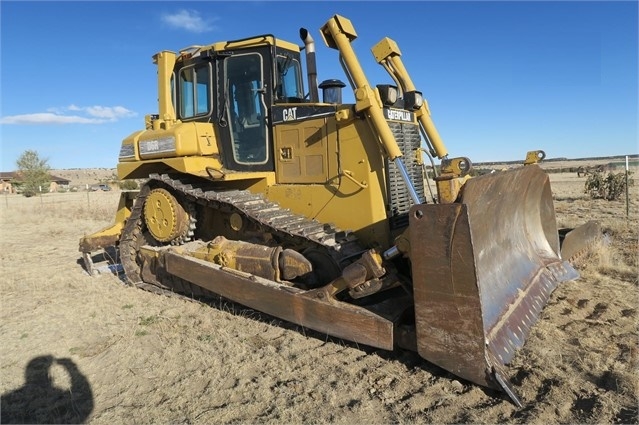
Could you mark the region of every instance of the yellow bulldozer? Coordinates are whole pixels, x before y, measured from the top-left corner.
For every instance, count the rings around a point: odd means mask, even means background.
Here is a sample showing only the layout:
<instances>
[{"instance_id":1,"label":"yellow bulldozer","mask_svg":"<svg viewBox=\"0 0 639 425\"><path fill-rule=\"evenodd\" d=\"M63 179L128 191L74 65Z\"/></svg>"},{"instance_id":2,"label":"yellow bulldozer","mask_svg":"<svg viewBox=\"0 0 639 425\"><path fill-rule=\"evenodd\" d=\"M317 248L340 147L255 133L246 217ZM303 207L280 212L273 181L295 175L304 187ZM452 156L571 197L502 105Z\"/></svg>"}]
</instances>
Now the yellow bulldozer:
<instances>
[{"instance_id":1,"label":"yellow bulldozer","mask_svg":"<svg viewBox=\"0 0 639 425\"><path fill-rule=\"evenodd\" d=\"M325 44L339 52L339 59L354 96L354 104L342 103L343 81L327 79L318 85L314 39L305 28L300 29L301 45L264 35L156 53L159 113L145 116L145 128L126 137L121 144L117 172L119 179L145 179L139 190L122 192L114 224L80 240L80 248L88 273L94 273L99 251L116 246L127 283L147 290L197 297L213 294L322 333L387 350L399 347L417 351L421 357L460 377L477 384L505 391L515 403L520 404L503 368L522 345L558 283L579 277L569 262L597 233L596 225L563 235L557 229L549 178L536 163L544 154L533 150L520 168L471 178L472 163L467 157L450 157L431 119L427 102L414 85L402 61L398 43L386 37L371 49L375 59L388 73L393 84L371 86L351 44L358 37L350 20L335 14L319 30ZM431 176L437 193L428 192Z\"/></svg>"}]
</instances>

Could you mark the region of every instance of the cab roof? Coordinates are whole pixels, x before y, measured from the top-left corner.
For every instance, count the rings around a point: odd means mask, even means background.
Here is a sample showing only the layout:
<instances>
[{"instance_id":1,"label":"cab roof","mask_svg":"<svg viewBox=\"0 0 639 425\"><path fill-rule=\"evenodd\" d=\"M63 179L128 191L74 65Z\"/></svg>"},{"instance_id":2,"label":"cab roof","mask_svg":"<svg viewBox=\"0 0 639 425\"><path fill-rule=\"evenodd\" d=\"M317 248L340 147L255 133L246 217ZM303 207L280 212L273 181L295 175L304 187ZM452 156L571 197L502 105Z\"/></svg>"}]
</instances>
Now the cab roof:
<instances>
[{"instance_id":1,"label":"cab roof","mask_svg":"<svg viewBox=\"0 0 639 425\"><path fill-rule=\"evenodd\" d=\"M204 52L213 53L211 52L225 51L235 49L242 49L260 46L274 46L295 52L300 52L300 47L296 44L276 38L272 35L268 34L237 40L216 42L208 45L193 45L179 50L178 61L199 56Z\"/></svg>"}]
</instances>

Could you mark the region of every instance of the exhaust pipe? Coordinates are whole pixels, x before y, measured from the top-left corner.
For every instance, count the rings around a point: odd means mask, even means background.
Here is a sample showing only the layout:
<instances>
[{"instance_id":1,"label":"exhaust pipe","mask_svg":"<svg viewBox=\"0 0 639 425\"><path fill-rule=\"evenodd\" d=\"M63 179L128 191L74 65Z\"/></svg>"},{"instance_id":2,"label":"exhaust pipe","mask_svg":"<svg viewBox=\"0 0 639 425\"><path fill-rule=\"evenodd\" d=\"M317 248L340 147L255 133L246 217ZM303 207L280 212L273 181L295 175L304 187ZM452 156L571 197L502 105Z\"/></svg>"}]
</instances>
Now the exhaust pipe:
<instances>
[{"instance_id":1,"label":"exhaust pipe","mask_svg":"<svg viewBox=\"0 0 639 425\"><path fill-rule=\"evenodd\" d=\"M317 72L315 52L315 44L313 39L308 30L304 28L300 28L300 37L304 43L306 52L307 71L309 88L310 98L311 102L315 103L319 103L319 98L317 80Z\"/></svg>"}]
</instances>

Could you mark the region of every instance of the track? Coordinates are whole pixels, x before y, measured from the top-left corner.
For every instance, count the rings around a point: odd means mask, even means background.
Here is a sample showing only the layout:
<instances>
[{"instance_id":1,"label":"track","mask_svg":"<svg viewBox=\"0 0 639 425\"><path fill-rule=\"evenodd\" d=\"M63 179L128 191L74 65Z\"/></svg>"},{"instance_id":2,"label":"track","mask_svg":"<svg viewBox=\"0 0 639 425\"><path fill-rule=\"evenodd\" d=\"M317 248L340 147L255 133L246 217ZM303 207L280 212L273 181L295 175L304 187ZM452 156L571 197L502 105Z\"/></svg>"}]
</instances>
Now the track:
<instances>
[{"instance_id":1,"label":"track","mask_svg":"<svg viewBox=\"0 0 639 425\"><path fill-rule=\"evenodd\" d=\"M330 224L321 223L285 209L257 194L244 190L218 191L210 181L187 178L180 178L164 174L152 174L140 191L137 197L120 239L120 254L124 272L129 283L139 288L162 294L180 294L190 297L206 296L207 292L195 285L164 273L160 268L153 278L147 274L143 277L142 268L138 256L139 249L144 245L161 246L146 230L143 215L144 204L151 190L155 188L164 188L176 195L189 205L219 210L229 213L236 213L249 222L263 234L269 233L275 241L284 246L293 247L298 251L312 250L312 255L322 260L331 262L340 270L351 258L355 259L363 250L354 234L342 231ZM189 240L182 239L182 243Z\"/></svg>"}]
</instances>

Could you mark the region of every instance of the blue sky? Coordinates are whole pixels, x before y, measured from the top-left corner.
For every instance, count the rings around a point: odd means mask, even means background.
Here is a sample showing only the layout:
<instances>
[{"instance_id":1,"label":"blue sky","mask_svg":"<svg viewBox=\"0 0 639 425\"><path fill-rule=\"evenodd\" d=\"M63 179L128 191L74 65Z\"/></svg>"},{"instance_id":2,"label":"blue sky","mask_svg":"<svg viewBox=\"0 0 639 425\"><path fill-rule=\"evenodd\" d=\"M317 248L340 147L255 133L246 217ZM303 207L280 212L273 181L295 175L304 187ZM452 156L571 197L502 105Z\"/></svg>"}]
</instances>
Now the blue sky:
<instances>
[{"instance_id":1,"label":"blue sky","mask_svg":"<svg viewBox=\"0 0 639 425\"><path fill-rule=\"evenodd\" d=\"M178 50L187 46L269 33L301 45L299 27L308 28L317 43L318 81L331 78L345 79L336 51L325 48L318 29L335 13L351 18L359 37L353 44L371 84L393 83L369 51L385 35L397 41L406 67L429 103L434 120L451 156L466 156L475 162L524 159L527 150L544 149L549 157L577 158L638 153L638 5L637 1L599 2L484 2L378 1L356 2L335 1L259 2L226 1L196 2L0 2L1 51L1 103L0 118L2 171L14 170L17 157L26 149L36 149L55 168L115 167L121 139L144 126L144 115L157 112L155 69L150 58L159 50Z\"/></svg>"}]
</instances>

